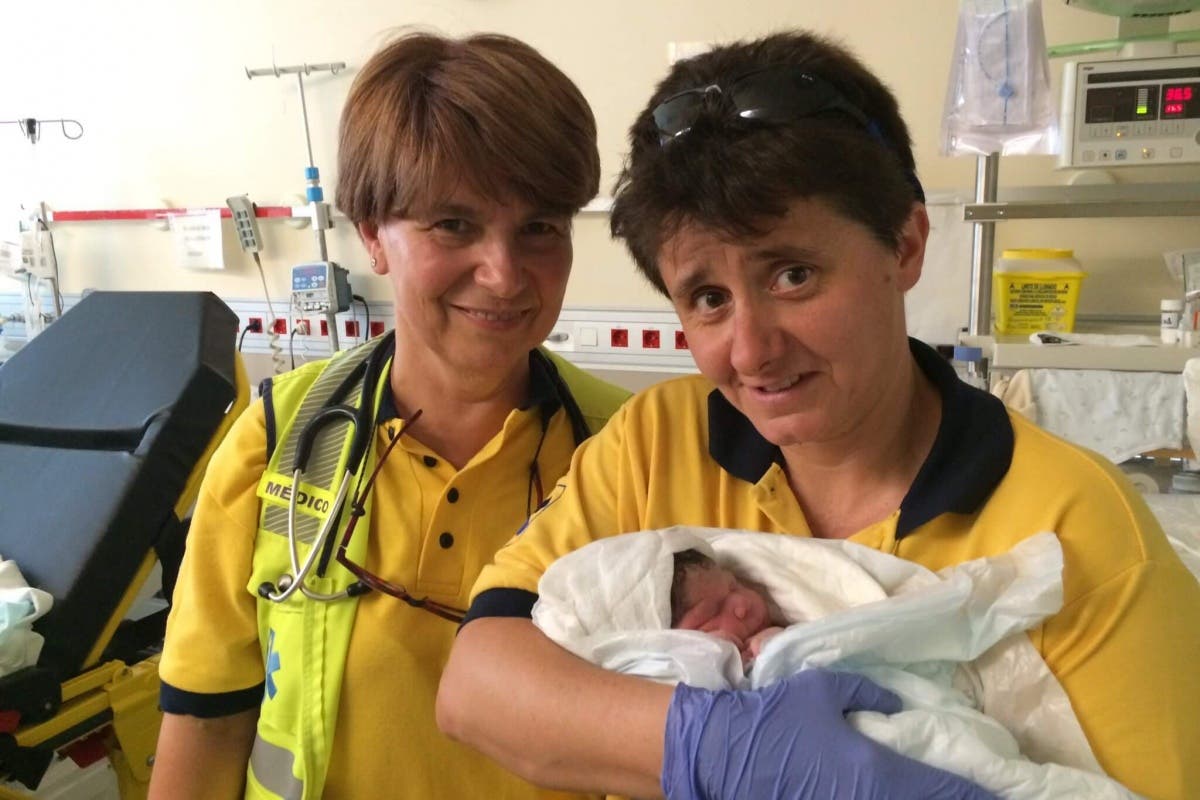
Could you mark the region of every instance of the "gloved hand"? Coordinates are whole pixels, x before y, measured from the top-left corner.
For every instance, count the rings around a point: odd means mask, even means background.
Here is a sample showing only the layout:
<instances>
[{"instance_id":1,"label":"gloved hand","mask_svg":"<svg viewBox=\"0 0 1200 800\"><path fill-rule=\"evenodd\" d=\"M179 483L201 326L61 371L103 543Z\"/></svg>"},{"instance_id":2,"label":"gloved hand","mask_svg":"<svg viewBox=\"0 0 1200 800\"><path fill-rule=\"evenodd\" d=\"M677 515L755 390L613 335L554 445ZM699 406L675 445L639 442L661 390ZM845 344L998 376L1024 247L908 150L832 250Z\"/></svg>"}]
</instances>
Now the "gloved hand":
<instances>
[{"instance_id":1,"label":"gloved hand","mask_svg":"<svg viewBox=\"0 0 1200 800\"><path fill-rule=\"evenodd\" d=\"M954 798L964 800L989 800L995 796L962 778L905 757L856 732L845 719L846 712L866 710L889 714L901 711L900 699L862 676L818 669L802 671L769 687L753 691L703 690L681 684L676 687L668 712L661 788L669 800L796 800L806 798L850 800Z\"/></svg>"}]
</instances>

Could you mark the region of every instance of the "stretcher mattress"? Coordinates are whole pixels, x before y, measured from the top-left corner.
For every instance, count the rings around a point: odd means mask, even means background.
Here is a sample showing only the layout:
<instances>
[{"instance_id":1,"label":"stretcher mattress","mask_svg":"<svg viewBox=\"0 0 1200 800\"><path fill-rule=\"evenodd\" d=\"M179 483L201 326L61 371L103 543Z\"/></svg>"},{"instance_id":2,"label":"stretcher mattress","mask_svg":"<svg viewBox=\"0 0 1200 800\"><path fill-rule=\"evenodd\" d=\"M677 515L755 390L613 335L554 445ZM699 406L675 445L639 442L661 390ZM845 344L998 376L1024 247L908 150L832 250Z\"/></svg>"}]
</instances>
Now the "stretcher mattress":
<instances>
[{"instance_id":1,"label":"stretcher mattress","mask_svg":"<svg viewBox=\"0 0 1200 800\"><path fill-rule=\"evenodd\" d=\"M173 515L191 472L209 444L236 394L235 363L236 315L212 293L98 292L88 295L0 367L0 553L18 563L29 583L53 595L53 609L34 626L46 638L39 664L66 678L79 671L113 616L144 559Z\"/></svg>"}]
</instances>

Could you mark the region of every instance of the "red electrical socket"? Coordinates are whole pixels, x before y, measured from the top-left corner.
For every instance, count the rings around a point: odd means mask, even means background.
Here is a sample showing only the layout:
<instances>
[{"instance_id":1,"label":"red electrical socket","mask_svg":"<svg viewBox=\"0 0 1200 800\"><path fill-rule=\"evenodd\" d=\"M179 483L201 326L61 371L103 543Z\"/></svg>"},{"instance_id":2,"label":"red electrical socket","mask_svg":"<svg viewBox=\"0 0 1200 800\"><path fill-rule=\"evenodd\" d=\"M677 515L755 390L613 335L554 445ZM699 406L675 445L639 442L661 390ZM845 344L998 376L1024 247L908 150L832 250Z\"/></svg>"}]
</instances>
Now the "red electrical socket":
<instances>
[{"instance_id":1,"label":"red electrical socket","mask_svg":"<svg viewBox=\"0 0 1200 800\"><path fill-rule=\"evenodd\" d=\"M288 330L288 323L286 319L276 318L273 322L273 332L277 334L287 334Z\"/></svg>"},{"instance_id":2,"label":"red electrical socket","mask_svg":"<svg viewBox=\"0 0 1200 800\"><path fill-rule=\"evenodd\" d=\"M328 323L326 319L321 319L319 328L321 336L328 336Z\"/></svg>"},{"instance_id":3,"label":"red electrical socket","mask_svg":"<svg viewBox=\"0 0 1200 800\"><path fill-rule=\"evenodd\" d=\"M610 333L610 343L613 348L627 348L629 344L628 330L621 328L613 328Z\"/></svg>"},{"instance_id":4,"label":"red electrical socket","mask_svg":"<svg viewBox=\"0 0 1200 800\"><path fill-rule=\"evenodd\" d=\"M685 350L689 349L686 337L683 331L675 331L674 338L676 350Z\"/></svg>"},{"instance_id":5,"label":"red electrical socket","mask_svg":"<svg viewBox=\"0 0 1200 800\"><path fill-rule=\"evenodd\" d=\"M256 317L249 317L247 328L250 332L261 333L264 331L262 318Z\"/></svg>"},{"instance_id":6,"label":"red electrical socket","mask_svg":"<svg viewBox=\"0 0 1200 800\"><path fill-rule=\"evenodd\" d=\"M386 330L384 321L372 321L369 326L369 333L372 338L383 335Z\"/></svg>"},{"instance_id":7,"label":"red electrical socket","mask_svg":"<svg viewBox=\"0 0 1200 800\"><path fill-rule=\"evenodd\" d=\"M358 337L360 334L360 326L357 320L348 320L344 322L345 332L348 337Z\"/></svg>"},{"instance_id":8,"label":"red electrical socket","mask_svg":"<svg viewBox=\"0 0 1200 800\"><path fill-rule=\"evenodd\" d=\"M642 331L642 349L660 349L660 333L658 330L648 329Z\"/></svg>"}]
</instances>

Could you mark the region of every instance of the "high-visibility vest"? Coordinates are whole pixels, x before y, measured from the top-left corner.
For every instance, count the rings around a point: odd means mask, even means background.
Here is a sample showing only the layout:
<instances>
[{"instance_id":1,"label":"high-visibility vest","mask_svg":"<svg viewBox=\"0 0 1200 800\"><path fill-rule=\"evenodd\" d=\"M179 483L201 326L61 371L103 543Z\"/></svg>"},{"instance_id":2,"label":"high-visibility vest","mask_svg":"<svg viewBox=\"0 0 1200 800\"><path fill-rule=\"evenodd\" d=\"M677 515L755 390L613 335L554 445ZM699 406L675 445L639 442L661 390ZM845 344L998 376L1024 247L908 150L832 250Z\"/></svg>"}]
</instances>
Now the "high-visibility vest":
<instances>
[{"instance_id":1,"label":"high-visibility vest","mask_svg":"<svg viewBox=\"0 0 1200 800\"><path fill-rule=\"evenodd\" d=\"M254 743L247 770L246 797L291 800L314 800L321 796L332 748L345 663L358 597L349 597L331 602L313 602L298 592L282 603L259 599L258 618L266 684ZM384 343L380 338L274 378L263 399L272 406L267 413L276 423L277 439L258 487L260 514L248 591L257 592L262 583L276 583L284 572L292 574L288 535L288 492L292 491L292 466L300 433L352 370ZM352 433L351 427L331 425L317 439L299 492L331 501L335 484L345 473ZM296 502L296 538L302 564L330 506L320 503ZM333 560L323 577L311 571L304 585L317 592L332 593L346 589L356 578ZM348 554L359 564L365 559L366 536L355 536L349 544ZM372 425L389 370L384 369L373 395ZM347 403L355 404L361 393L361 379L345 394ZM364 532L369 529L371 502L368 496L364 517L357 522ZM360 469L369 474L376 458L372 447Z\"/></svg>"}]
</instances>

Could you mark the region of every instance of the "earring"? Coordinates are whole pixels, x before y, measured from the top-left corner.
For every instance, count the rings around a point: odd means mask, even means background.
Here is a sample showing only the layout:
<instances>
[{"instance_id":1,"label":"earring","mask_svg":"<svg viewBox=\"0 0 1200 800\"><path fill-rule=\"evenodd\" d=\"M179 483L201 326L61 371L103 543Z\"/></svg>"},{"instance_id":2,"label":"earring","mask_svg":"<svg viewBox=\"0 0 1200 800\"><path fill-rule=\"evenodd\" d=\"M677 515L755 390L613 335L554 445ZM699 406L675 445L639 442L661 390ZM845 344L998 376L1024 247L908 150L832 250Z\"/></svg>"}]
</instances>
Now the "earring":
<instances>
[{"instance_id":1,"label":"earring","mask_svg":"<svg viewBox=\"0 0 1200 800\"><path fill-rule=\"evenodd\" d=\"M373 271L376 267L377 263L377 259L373 257L370 261L370 267Z\"/></svg>"}]
</instances>

